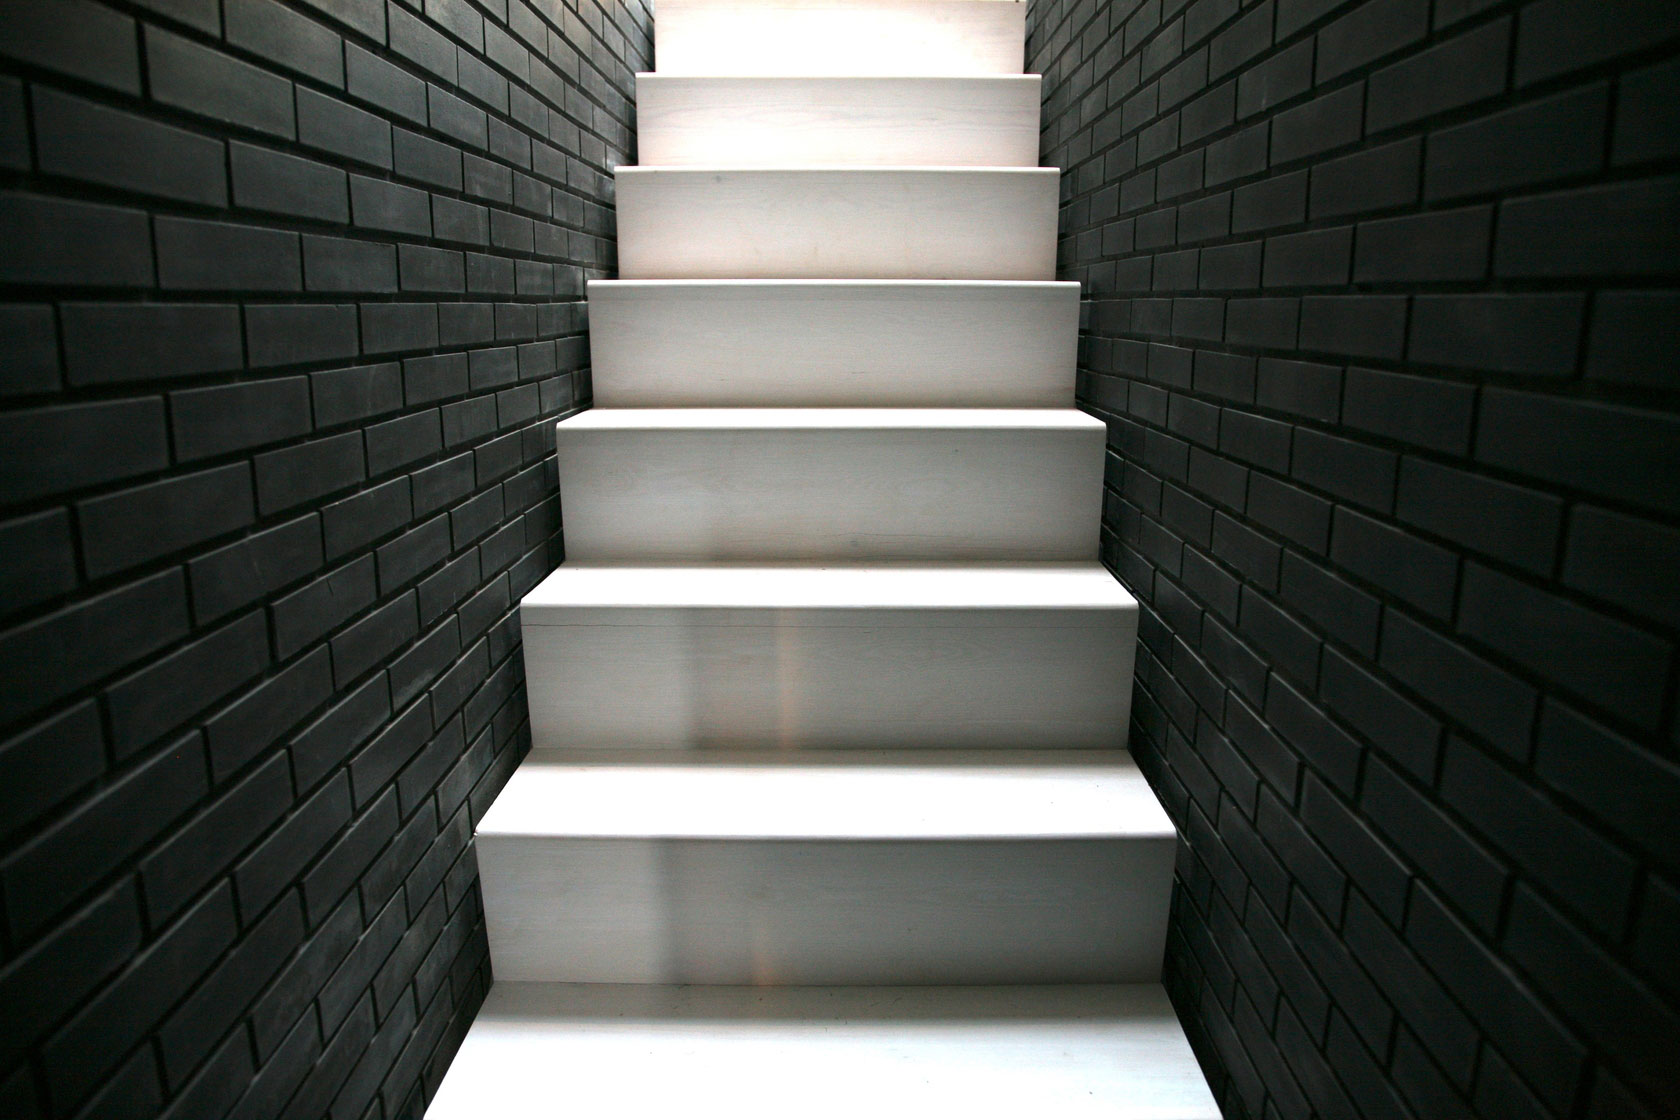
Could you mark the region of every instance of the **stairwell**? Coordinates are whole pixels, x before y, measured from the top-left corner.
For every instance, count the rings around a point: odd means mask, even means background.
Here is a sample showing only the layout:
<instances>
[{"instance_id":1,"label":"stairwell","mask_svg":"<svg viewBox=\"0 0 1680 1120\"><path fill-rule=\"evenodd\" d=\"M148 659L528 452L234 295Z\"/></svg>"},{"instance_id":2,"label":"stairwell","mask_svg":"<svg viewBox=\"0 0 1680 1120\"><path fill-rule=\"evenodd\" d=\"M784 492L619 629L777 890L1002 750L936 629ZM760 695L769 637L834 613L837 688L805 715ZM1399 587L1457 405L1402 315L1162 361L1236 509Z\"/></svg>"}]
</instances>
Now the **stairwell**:
<instances>
[{"instance_id":1,"label":"stairwell","mask_svg":"<svg viewBox=\"0 0 1680 1120\"><path fill-rule=\"evenodd\" d=\"M1053 282L1059 172L1037 168L1038 77L1021 75L1025 4L1001 0L661 0L655 26L658 73L638 76L640 165L617 172L621 279L589 285L595 409L560 423L556 438L568 560L520 608L535 747L482 821L476 838L495 984L427 1114L434 1119L657 1115L716 1107L740 1117L904 1115L1209 1118L1219 1114L1159 981L1177 837L1125 748L1137 604L1097 561L1105 427L1073 407L1078 285Z\"/></svg>"}]
</instances>

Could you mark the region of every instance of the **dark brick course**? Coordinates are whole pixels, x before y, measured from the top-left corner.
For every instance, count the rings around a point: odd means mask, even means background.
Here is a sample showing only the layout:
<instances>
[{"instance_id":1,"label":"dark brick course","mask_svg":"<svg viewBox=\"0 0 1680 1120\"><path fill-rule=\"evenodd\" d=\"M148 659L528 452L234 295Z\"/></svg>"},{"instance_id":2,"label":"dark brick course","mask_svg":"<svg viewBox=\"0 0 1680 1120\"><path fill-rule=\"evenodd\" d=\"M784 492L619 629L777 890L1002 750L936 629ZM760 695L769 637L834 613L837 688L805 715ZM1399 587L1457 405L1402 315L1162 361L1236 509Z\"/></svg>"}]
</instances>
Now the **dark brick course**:
<instances>
[{"instance_id":1,"label":"dark brick course","mask_svg":"<svg viewBox=\"0 0 1680 1120\"><path fill-rule=\"evenodd\" d=\"M615 268L611 167L633 161L632 73L652 67L648 4L518 0L17 0L0 7L0 791L0 1113L8 1117L418 1117L491 981L470 830L529 743L515 612L520 595L562 558L551 424L590 402L583 283ZM1574 570L1601 595L1595 557L1605 534L1583 531ZM1629 358L1604 347L1607 378Z\"/></svg>"},{"instance_id":2,"label":"dark brick course","mask_svg":"<svg viewBox=\"0 0 1680 1120\"><path fill-rule=\"evenodd\" d=\"M1185 837L1168 951L1169 988L1228 1117L1680 1117L1672 1041L1680 1032L1674 938L1680 935L1680 727L1676 720L1680 544L1680 165L1680 7L1658 0L1030 0L1028 70L1045 74L1042 163L1064 168L1058 269L1091 301L1081 334L1079 401L1110 424L1102 557L1143 603L1131 746Z\"/></svg>"}]
</instances>

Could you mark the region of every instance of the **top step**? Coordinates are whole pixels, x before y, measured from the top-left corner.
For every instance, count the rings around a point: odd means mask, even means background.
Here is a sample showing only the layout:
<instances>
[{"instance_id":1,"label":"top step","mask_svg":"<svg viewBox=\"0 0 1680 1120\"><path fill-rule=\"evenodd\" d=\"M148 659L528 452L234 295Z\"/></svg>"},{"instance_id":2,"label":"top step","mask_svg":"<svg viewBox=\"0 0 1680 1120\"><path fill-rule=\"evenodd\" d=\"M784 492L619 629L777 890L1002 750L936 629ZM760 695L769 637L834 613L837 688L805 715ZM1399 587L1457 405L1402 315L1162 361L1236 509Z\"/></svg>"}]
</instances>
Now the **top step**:
<instances>
[{"instance_id":1,"label":"top step","mask_svg":"<svg viewBox=\"0 0 1680 1120\"><path fill-rule=\"evenodd\" d=\"M1021 74L1025 66L1025 4L1019 0L657 0L654 24L656 70L663 75L726 76L963 76Z\"/></svg>"}]
</instances>

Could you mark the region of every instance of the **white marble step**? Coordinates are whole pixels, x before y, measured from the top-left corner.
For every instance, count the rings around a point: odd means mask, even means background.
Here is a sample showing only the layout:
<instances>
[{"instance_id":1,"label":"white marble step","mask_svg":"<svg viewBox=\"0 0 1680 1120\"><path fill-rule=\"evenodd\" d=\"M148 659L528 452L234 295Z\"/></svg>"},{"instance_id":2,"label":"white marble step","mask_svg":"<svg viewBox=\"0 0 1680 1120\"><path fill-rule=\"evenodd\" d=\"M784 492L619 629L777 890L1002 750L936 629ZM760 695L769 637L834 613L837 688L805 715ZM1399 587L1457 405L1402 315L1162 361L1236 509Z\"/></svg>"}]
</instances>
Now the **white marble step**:
<instances>
[{"instance_id":1,"label":"white marble step","mask_svg":"<svg viewBox=\"0 0 1680 1120\"><path fill-rule=\"evenodd\" d=\"M1054 168L990 167L744 168L715 166L674 168L618 167L616 177L619 269L623 279L729 279L752 278L1054 280L1059 172Z\"/></svg>"},{"instance_id":2,"label":"white marble step","mask_svg":"<svg viewBox=\"0 0 1680 1120\"><path fill-rule=\"evenodd\" d=\"M604 408L716 407L1071 407L1074 392L1079 286L1074 282L742 280L590 281L588 286L593 402Z\"/></svg>"},{"instance_id":3,"label":"white marble step","mask_svg":"<svg viewBox=\"0 0 1680 1120\"><path fill-rule=\"evenodd\" d=\"M1039 150L1040 77L1036 76L913 78L861 77L695 77L645 73L637 75L637 151L640 166L821 166L826 165L1037 166Z\"/></svg>"},{"instance_id":4,"label":"white marble step","mask_svg":"<svg viewBox=\"0 0 1680 1120\"><path fill-rule=\"evenodd\" d=\"M1157 985L961 988L731 988L525 984L497 980L428 1111L428 1120L568 1120L575 1117L613 1117L625 1120L721 1115L741 1120L838 1120L961 1117L967 1120L1217 1120L1220 1115L1164 991Z\"/></svg>"},{"instance_id":5,"label":"white marble step","mask_svg":"<svg viewBox=\"0 0 1680 1120\"><path fill-rule=\"evenodd\" d=\"M830 565L651 567L565 563L529 593L520 608L533 739L540 748L1116 748L1126 743L1138 608L1135 600L1097 563Z\"/></svg>"},{"instance_id":6,"label":"white marble step","mask_svg":"<svg viewBox=\"0 0 1680 1120\"><path fill-rule=\"evenodd\" d=\"M962 75L1022 73L1025 61L1025 4L1006 0L659 0L654 24L656 69L662 73L693 75Z\"/></svg>"},{"instance_id":7,"label":"white marble step","mask_svg":"<svg viewBox=\"0 0 1680 1120\"><path fill-rule=\"evenodd\" d=\"M598 983L764 984L768 985L1126 982L1158 980L1177 836L1141 774L1125 752L620 752L537 751L526 757L479 826L476 841L490 947L498 979Z\"/></svg>"},{"instance_id":8,"label":"white marble step","mask_svg":"<svg viewBox=\"0 0 1680 1120\"><path fill-rule=\"evenodd\" d=\"M595 409L575 415L557 424L557 460L567 558L592 562L970 560L1087 560L1096 559L1106 425L1077 409Z\"/></svg>"}]
</instances>

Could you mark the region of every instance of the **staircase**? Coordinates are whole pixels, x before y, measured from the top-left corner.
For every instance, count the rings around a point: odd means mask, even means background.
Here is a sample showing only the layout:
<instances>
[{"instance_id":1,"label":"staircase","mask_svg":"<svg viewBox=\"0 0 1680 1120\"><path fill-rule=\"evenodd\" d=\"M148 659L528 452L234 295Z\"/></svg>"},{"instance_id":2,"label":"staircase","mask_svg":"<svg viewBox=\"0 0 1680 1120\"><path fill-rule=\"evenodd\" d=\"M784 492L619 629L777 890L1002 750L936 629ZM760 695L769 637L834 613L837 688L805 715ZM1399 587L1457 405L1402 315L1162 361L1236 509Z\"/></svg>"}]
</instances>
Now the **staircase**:
<instances>
[{"instance_id":1,"label":"staircase","mask_svg":"<svg viewBox=\"0 0 1680 1120\"><path fill-rule=\"evenodd\" d=\"M427 1114L434 1120L725 1114L746 1119L875 1115L1211 1118L1219 1115L1159 982L1176 835L1124 747L1138 607L1097 561L1105 426L1073 408L1078 285L1053 282L1059 173L1036 163L1040 79L1022 75L1024 4L1007 0L659 0L656 73L638 76L640 166L618 169L620 280L589 285L595 409L560 423L556 437L568 560L521 605L534 748L480 824L476 840L495 983Z\"/></svg>"}]
</instances>

